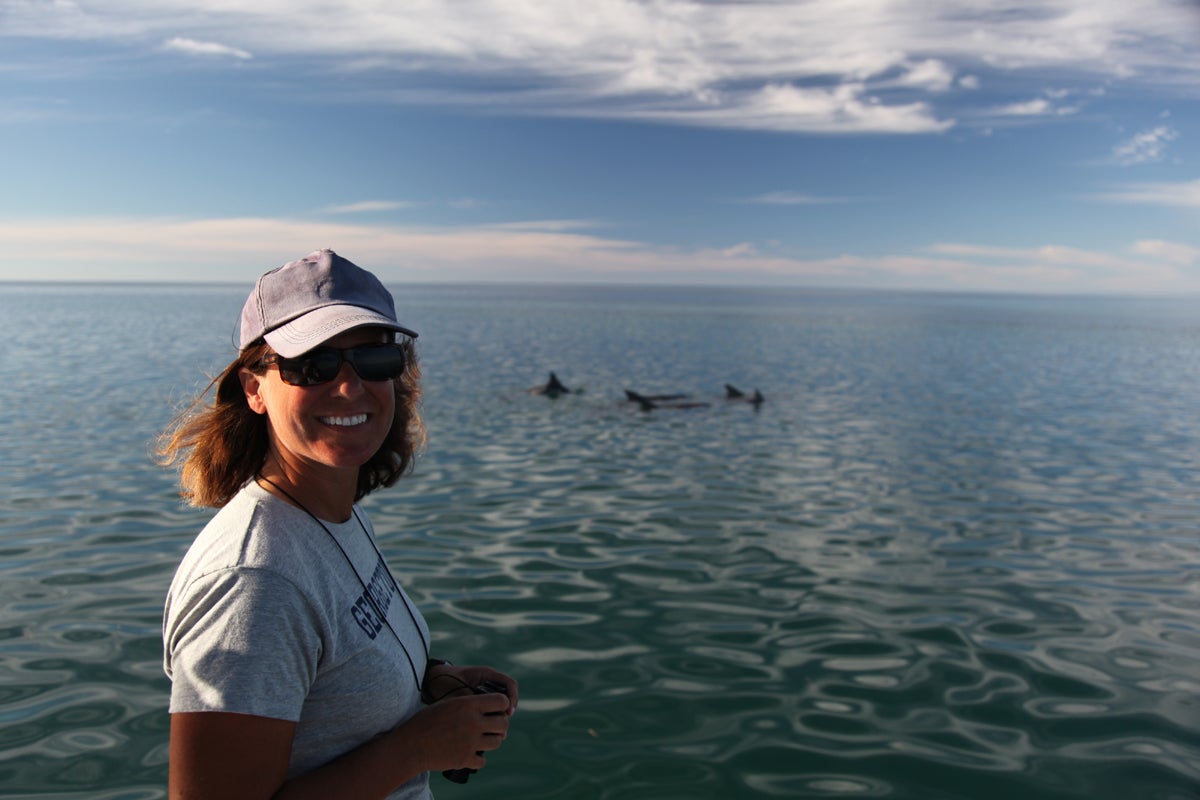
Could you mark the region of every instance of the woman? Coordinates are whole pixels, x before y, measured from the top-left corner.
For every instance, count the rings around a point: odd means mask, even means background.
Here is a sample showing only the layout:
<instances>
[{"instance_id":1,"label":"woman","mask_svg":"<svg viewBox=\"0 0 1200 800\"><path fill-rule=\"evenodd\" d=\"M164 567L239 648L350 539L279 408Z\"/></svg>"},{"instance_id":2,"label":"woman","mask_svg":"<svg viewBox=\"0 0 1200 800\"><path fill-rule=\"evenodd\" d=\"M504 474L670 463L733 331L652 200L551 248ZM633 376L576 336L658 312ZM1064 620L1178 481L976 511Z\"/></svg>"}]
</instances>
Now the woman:
<instances>
[{"instance_id":1,"label":"woman","mask_svg":"<svg viewBox=\"0 0 1200 800\"><path fill-rule=\"evenodd\" d=\"M487 667L459 667L430 657L425 620L390 574L358 499L409 471L425 433L419 414L419 373L411 343L418 335L397 323L392 297L375 276L327 249L268 272L259 279L242 312L239 357L215 379L215 402L177 420L159 447L165 463L182 462L183 495L192 503L221 509L193 542L171 585L164 614L164 668L172 680L169 791L170 798L429 798L428 771L478 769L505 738L518 695L516 681Z\"/></svg>"}]
</instances>

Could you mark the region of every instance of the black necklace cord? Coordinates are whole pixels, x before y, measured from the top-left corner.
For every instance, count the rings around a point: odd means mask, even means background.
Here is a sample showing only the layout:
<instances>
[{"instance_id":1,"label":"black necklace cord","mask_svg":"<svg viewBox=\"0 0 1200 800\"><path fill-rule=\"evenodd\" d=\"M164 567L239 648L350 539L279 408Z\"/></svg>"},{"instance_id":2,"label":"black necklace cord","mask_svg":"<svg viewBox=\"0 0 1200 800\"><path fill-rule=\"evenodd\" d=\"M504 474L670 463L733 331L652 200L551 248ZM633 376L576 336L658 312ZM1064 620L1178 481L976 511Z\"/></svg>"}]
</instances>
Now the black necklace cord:
<instances>
[{"instance_id":1,"label":"black necklace cord","mask_svg":"<svg viewBox=\"0 0 1200 800\"><path fill-rule=\"evenodd\" d=\"M343 556L350 569L363 588L363 595L378 618L382 620L392 633L405 655L413 675L415 684L420 694L424 691L423 681L417 671L413 657L386 615L381 610L355 566L353 561L337 538L324 522L283 488L269 478L260 474L256 477L275 488L294 505L307 514L330 538ZM352 513L366 537L371 544L390 579L396 592L406 609L424 649L427 663L429 659L429 645L411 607L387 565L381 551L353 506Z\"/></svg>"}]
</instances>

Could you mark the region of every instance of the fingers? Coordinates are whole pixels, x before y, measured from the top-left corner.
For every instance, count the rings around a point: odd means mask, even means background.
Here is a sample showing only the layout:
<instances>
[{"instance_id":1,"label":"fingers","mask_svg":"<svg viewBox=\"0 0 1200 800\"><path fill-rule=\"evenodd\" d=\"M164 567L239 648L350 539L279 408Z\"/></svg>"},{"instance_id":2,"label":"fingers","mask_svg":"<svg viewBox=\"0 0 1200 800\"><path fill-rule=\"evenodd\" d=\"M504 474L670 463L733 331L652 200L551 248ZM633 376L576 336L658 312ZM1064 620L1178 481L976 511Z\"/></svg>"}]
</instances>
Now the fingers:
<instances>
[{"instance_id":1,"label":"fingers","mask_svg":"<svg viewBox=\"0 0 1200 800\"><path fill-rule=\"evenodd\" d=\"M418 714L422 728L427 732L417 738L430 749L425 753L427 769L434 770L465 768L480 769L485 762L482 754L499 748L507 736L510 718L505 714L507 699L501 694L490 695L475 695L448 698L426 708Z\"/></svg>"},{"instance_id":2,"label":"fingers","mask_svg":"<svg viewBox=\"0 0 1200 800\"><path fill-rule=\"evenodd\" d=\"M517 681L508 675L493 669L485 667L475 668L477 677L477 683L485 680L493 683L502 684L505 688L505 694L509 701L506 713L510 715L515 712L518 704L519 694L519 689Z\"/></svg>"},{"instance_id":3,"label":"fingers","mask_svg":"<svg viewBox=\"0 0 1200 800\"><path fill-rule=\"evenodd\" d=\"M507 699L503 695L496 694L492 695L479 695L471 698L480 708L482 723L477 741L476 753L481 759L484 752L495 750L500 748L506 738L510 723L507 711Z\"/></svg>"},{"instance_id":4,"label":"fingers","mask_svg":"<svg viewBox=\"0 0 1200 800\"><path fill-rule=\"evenodd\" d=\"M480 704L484 710L484 714L489 716L496 715L501 715L508 716L509 704L509 698L503 694L496 693L492 694L475 694L474 698L479 700Z\"/></svg>"},{"instance_id":5,"label":"fingers","mask_svg":"<svg viewBox=\"0 0 1200 800\"><path fill-rule=\"evenodd\" d=\"M515 711L517 707L519 698L519 690L517 681L509 676L499 672L495 672L492 679L506 686L506 693L509 703L507 711L507 715L512 715Z\"/></svg>"},{"instance_id":6,"label":"fingers","mask_svg":"<svg viewBox=\"0 0 1200 800\"><path fill-rule=\"evenodd\" d=\"M507 735L509 727L509 719L505 712L507 708L507 699L503 695L495 694L451 698L444 702L455 706L451 724L456 727L464 738L473 741L481 741L488 745L485 749L496 749Z\"/></svg>"},{"instance_id":7,"label":"fingers","mask_svg":"<svg viewBox=\"0 0 1200 800\"><path fill-rule=\"evenodd\" d=\"M442 667L445 671L438 676L447 679L438 683L439 688L444 687L450 690L445 696L453 696L466 693L465 688L463 692L453 691L454 687L451 681L456 681L460 687L476 687L485 683L496 683L504 686L508 702L506 714L510 716L514 713L518 705L519 697L519 690L517 681L511 677L495 669L484 666L462 666L458 667Z\"/></svg>"}]
</instances>

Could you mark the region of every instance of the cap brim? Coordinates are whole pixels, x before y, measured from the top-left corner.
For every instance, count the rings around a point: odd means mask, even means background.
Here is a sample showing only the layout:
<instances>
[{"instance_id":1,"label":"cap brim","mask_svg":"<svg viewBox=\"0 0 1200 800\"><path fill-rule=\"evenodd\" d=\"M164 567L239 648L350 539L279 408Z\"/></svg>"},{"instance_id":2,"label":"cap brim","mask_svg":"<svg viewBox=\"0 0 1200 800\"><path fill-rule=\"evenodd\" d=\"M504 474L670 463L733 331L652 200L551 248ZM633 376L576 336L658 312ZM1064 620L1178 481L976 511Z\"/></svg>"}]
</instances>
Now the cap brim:
<instances>
[{"instance_id":1,"label":"cap brim","mask_svg":"<svg viewBox=\"0 0 1200 800\"><path fill-rule=\"evenodd\" d=\"M388 317L363 307L344 305L331 305L316 309L267 333L263 337L275 352L286 358L296 357L320 345L337 335L356 328L372 326L385 328L415 338L417 333L398 324Z\"/></svg>"}]
</instances>

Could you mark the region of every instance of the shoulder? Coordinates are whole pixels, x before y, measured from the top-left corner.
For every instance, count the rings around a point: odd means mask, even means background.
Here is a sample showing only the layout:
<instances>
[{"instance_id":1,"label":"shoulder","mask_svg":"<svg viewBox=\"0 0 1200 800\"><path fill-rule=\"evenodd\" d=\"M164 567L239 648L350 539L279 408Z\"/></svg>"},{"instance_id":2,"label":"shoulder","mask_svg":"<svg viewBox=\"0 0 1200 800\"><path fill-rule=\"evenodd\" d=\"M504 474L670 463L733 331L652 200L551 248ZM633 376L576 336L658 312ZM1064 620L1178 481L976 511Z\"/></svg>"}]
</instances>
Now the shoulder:
<instances>
[{"instance_id":1,"label":"shoulder","mask_svg":"<svg viewBox=\"0 0 1200 800\"><path fill-rule=\"evenodd\" d=\"M275 498L250 482L213 517L196 538L181 564L181 571L188 568L204 572L241 567L277 571L286 574L313 556L319 556L327 548L315 523L303 511Z\"/></svg>"},{"instance_id":2,"label":"shoulder","mask_svg":"<svg viewBox=\"0 0 1200 800\"><path fill-rule=\"evenodd\" d=\"M210 520L193 542L176 571L168 595L168 609L183 597L226 583L235 576L244 576L256 584L290 584L303 595L322 594L317 587L328 581L323 573L334 558L340 558L328 536L303 512L273 497L252 484L248 484ZM308 601L322 605L315 596Z\"/></svg>"}]
</instances>

